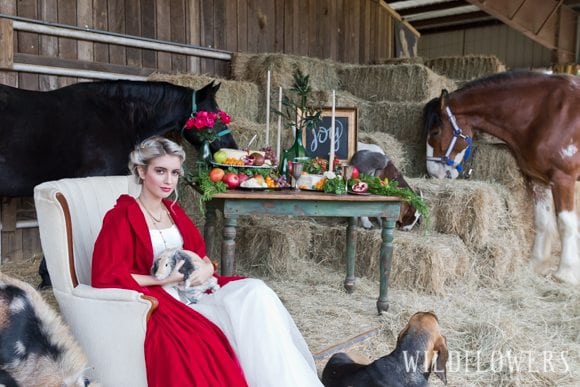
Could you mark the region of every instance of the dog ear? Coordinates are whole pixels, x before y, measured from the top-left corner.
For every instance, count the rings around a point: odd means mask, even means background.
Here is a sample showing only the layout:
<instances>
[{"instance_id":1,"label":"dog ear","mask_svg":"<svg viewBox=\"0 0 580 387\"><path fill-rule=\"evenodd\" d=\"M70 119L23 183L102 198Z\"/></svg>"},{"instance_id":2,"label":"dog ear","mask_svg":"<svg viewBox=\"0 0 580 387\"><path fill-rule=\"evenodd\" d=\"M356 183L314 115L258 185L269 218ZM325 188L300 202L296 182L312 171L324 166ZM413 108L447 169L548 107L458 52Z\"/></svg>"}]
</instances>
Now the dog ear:
<instances>
[{"instance_id":1,"label":"dog ear","mask_svg":"<svg viewBox=\"0 0 580 387\"><path fill-rule=\"evenodd\" d=\"M447 386L446 367L449 355L446 338L444 336L440 336L435 343L433 348L437 353L437 358L432 367L431 371Z\"/></svg>"}]
</instances>

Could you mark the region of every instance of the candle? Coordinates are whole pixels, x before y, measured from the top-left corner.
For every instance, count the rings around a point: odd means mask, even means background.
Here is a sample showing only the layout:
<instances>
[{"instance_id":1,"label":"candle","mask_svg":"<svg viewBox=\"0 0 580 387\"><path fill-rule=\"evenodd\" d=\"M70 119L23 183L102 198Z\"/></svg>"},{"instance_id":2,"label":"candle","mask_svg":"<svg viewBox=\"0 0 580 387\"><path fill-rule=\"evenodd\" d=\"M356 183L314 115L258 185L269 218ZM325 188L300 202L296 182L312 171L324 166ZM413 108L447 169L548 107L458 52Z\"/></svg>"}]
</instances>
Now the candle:
<instances>
[{"instance_id":1,"label":"candle","mask_svg":"<svg viewBox=\"0 0 580 387\"><path fill-rule=\"evenodd\" d=\"M266 136L265 140L266 146L269 146L269 141L270 119L270 99L271 77L271 72L269 69L267 72L267 88L266 95L267 93L266 110Z\"/></svg>"},{"instance_id":2,"label":"candle","mask_svg":"<svg viewBox=\"0 0 580 387\"><path fill-rule=\"evenodd\" d=\"M276 160L280 161L281 147L281 118L282 118L280 114L278 114L277 131L277 141L276 156ZM279 89L278 98L279 96L278 103L278 111L281 112L282 110L282 88L280 85Z\"/></svg>"},{"instance_id":3,"label":"candle","mask_svg":"<svg viewBox=\"0 0 580 387\"><path fill-rule=\"evenodd\" d=\"M329 165L328 169L329 171L333 171L333 166L335 154L335 109L336 99L335 90L333 90L332 95L332 110L331 117L330 140L330 146Z\"/></svg>"}]
</instances>

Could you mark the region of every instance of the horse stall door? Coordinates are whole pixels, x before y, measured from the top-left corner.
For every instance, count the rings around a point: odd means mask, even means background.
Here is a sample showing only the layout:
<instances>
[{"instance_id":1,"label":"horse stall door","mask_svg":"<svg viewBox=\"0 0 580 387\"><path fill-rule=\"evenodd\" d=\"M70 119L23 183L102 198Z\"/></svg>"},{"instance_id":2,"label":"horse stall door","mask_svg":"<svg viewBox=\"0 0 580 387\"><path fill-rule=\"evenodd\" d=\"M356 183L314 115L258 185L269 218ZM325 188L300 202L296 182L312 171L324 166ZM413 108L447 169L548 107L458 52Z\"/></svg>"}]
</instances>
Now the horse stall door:
<instances>
[{"instance_id":1,"label":"horse stall door","mask_svg":"<svg viewBox=\"0 0 580 387\"><path fill-rule=\"evenodd\" d=\"M39 233L36 218L36 214L32 197L14 198L2 197L1 217L0 264L6 261L21 261L42 254L41 250Z\"/></svg>"}]
</instances>

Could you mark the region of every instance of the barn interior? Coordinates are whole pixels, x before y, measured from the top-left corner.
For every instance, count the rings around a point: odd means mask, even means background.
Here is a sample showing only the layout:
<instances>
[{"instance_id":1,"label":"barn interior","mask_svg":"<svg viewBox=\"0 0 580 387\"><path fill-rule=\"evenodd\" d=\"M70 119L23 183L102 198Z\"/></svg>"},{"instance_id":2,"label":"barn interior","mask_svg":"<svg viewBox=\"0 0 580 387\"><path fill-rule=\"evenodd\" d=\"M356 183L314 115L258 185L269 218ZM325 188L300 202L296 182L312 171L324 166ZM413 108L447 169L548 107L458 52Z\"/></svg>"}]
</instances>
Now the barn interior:
<instances>
[{"instance_id":1,"label":"barn interior","mask_svg":"<svg viewBox=\"0 0 580 387\"><path fill-rule=\"evenodd\" d=\"M8 0L0 2L0 84L31 90L50 90L74 83L106 79L164 81L197 89L214 80L222 83L216 101L233 118L231 129L238 143L266 147L266 74L271 73L272 90L290 89L296 68L309 75L315 95L328 107L334 89L337 106L357 109L357 140L380 145L402 171L413 188L421 192L430 209L428 220L409 232L395 231L388 312L376 315L381 229L357 229L356 289L351 295L344 290L345 221L295 217L284 220L253 216L241 218L237 234L236 273L263 279L277 292L304 335L321 372L331 354L351 350L374 360L393 351L399 332L416 311L434 311L438 317L451 354L448 366L448 384L455 386L520 385L571 386L580 384L580 289L534 273L528 266L534 235L532 191L506 144L486 134L476 137L467 179L443 181L427 178L422 120L423 105L446 89L453 92L469 81L508 70L525 69L579 75L578 0L551 0L395 0L314 0L241 1L211 0L140 0L133 2L82 0L74 2ZM0 271L35 285L41 282L37 272L42 252L32 197L2 197ZM186 186L180 202L201 229L205 222L198 192ZM197 150L184 142L188 156L187 168L193 168L199 156ZM293 132L284 129L281 144L284 149L293 143ZM51 289L43 289L40 294L58 311ZM557 263L560 245L554 234L553 265ZM211 256L221 256L221 243L215 243ZM433 386L442 383L432 376Z\"/></svg>"}]
</instances>

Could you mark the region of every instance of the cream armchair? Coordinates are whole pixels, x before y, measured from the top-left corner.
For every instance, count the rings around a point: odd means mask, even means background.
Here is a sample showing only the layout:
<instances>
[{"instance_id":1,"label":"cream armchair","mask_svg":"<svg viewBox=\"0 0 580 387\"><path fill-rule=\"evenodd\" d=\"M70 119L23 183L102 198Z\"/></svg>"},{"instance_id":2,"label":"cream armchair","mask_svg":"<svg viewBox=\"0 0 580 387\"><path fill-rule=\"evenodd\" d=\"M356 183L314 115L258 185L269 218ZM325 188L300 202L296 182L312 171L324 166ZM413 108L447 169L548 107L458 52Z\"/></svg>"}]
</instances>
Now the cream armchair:
<instances>
[{"instance_id":1,"label":"cream armchair","mask_svg":"<svg viewBox=\"0 0 580 387\"><path fill-rule=\"evenodd\" d=\"M35 187L34 194L42 247L51 279L54 293L59 305L61 313L86 354L90 365L94 367L94 380L108 387L147 387L144 352L144 340L148 316L156 306L156 300L144 297L138 292L122 289L99 289L91 287L91 265L93 246L101 227L104 215L115 203L118 196L124 193L136 196L140 189L132 176L112 176L66 179L43 183Z\"/></svg>"}]
</instances>

